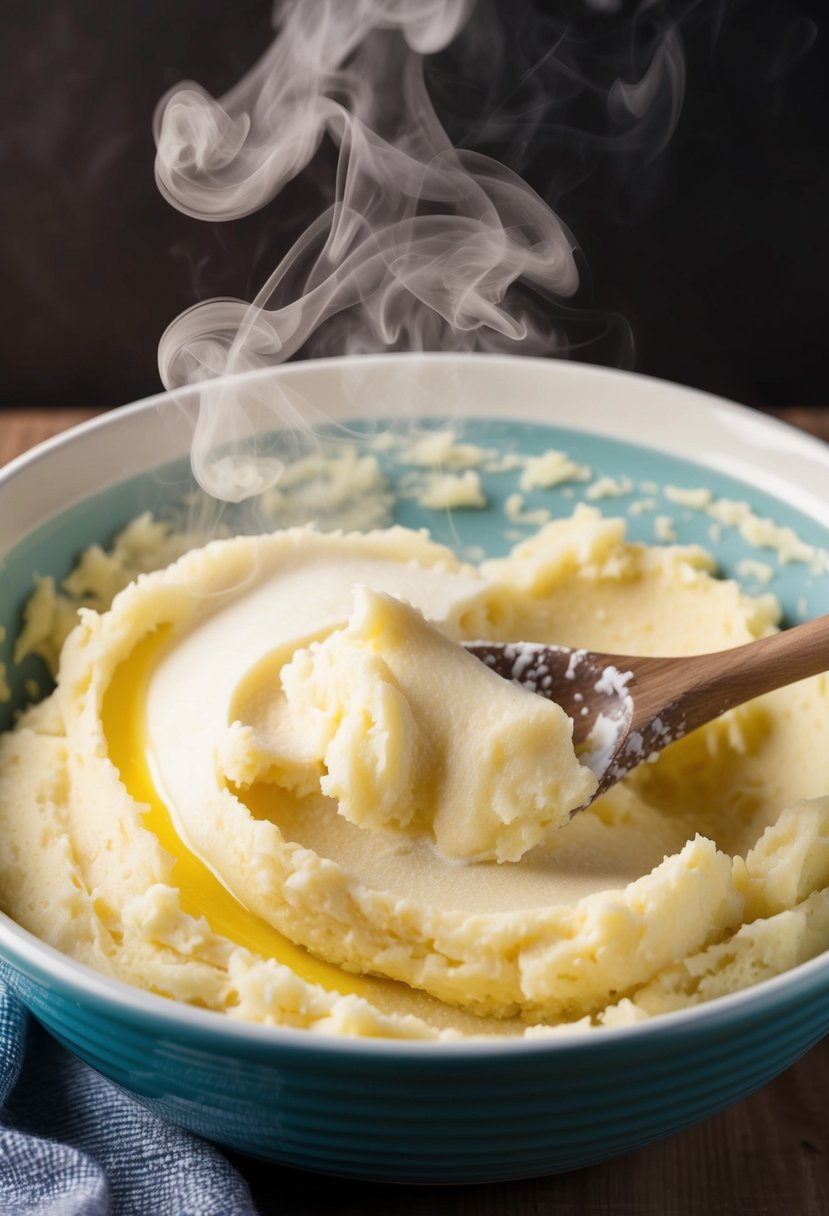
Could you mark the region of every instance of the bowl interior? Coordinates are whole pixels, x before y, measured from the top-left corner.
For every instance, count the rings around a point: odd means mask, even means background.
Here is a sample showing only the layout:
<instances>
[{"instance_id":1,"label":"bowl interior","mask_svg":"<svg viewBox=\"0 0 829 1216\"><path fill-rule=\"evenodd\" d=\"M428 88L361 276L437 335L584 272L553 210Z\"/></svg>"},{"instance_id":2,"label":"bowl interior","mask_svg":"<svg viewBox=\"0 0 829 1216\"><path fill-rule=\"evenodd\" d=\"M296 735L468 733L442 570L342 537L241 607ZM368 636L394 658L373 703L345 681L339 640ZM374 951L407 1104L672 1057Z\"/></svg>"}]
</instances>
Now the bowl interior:
<instances>
[{"instance_id":1,"label":"bowl interior","mask_svg":"<svg viewBox=\"0 0 829 1216\"><path fill-rule=\"evenodd\" d=\"M786 625L829 611L829 576L823 556L829 544L829 518L800 506L798 483L784 480L771 491L715 466L723 459L687 458L651 445L651 437L632 415L629 422L630 440L563 425L493 417L468 416L460 420L449 411L418 420L418 431L452 428L459 442L475 444L500 456L560 450L590 471L590 478L523 493L523 511L545 511L553 518L569 515L577 503L588 502L606 514L624 517L630 538L653 544L668 534L679 543L699 543L713 553L724 576L737 578L749 592L770 591L780 600ZM144 511L181 522L193 514L193 496L198 492L186 457L181 457L120 481L79 500L30 531L7 552L0 568L0 623L6 634L0 645L0 662L5 663L12 699L0 705L0 730L11 725L16 709L31 696L32 680L44 692L51 684L42 661L32 656L18 666L12 662L14 642L22 623L23 606L32 593L36 576L50 576L58 581L68 574L80 553L91 543L107 544L121 528ZM412 528L427 528L433 537L469 557L502 555L539 525L510 520L504 510L508 499L519 491L519 470L486 472L486 462L478 474L488 505L482 509L433 510L422 507L413 496L396 496L391 519ZM670 489L695 490L705 487L716 501L747 503L753 514L790 530L816 553L817 561L782 559L777 551L749 543L735 524L723 526L704 508L678 501ZM374 454L393 490L414 475L405 455L377 444L373 436L395 430L395 418L375 419L367 429L364 419L343 417L351 445ZM259 529L255 512L229 507L212 513L212 519L233 530ZM616 487L598 499L590 488L600 479L609 479ZM756 449L766 451L770 439L757 419ZM590 397L585 395L585 415L590 422ZM766 567L759 578L756 562Z\"/></svg>"}]
</instances>

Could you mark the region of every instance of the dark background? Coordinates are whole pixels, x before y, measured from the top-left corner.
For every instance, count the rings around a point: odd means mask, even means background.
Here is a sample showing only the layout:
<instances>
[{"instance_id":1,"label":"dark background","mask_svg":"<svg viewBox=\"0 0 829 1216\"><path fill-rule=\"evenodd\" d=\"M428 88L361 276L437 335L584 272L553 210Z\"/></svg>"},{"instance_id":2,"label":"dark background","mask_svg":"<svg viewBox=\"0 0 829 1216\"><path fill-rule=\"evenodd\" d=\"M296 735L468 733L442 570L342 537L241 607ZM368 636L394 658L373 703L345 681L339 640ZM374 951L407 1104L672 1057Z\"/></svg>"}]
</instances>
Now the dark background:
<instances>
[{"instance_id":1,"label":"dark background","mask_svg":"<svg viewBox=\"0 0 829 1216\"><path fill-rule=\"evenodd\" d=\"M632 359L609 343L588 344L578 358L631 364L639 371L703 388L757 406L829 404L827 213L829 209L827 153L829 22L822 0L707 0L639 6L605 0L562 0L557 4L485 1L459 42L427 65L434 102L455 141L505 159L554 205L581 245L586 282L576 305L626 319L636 348ZM5 4L0 11L0 285L5 315L0 330L1 406L114 405L158 390L155 350L160 333L178 312L200 298L225 294L249 297L326 198L332 161L330 148L263 213L228 224L206 224L178 214L159 197L153 178L152 113L161 94L183 78L196 79L214 94L229 88L262 52L272 36L270 0L42 0L32 5ZM627 146L606 118L605 91L616 75L629 79L667 25L675 24L684 43L687 72L685 104L671 140L659 155Z\"/></svg>"}]
</instances>

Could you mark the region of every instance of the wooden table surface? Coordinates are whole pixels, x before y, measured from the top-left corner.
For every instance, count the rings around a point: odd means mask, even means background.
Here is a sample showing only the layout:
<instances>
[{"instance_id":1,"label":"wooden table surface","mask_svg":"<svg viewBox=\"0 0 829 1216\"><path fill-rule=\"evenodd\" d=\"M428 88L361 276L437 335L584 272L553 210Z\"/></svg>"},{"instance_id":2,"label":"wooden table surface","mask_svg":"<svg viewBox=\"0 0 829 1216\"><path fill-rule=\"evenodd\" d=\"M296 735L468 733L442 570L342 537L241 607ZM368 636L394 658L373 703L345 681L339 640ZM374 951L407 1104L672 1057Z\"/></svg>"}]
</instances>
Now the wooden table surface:
<instances>
[{"instance_id":1,"label":"wooden table surface","mask_svg":"<svg viewBox=\"0 0 829 1216\"><path fill-rule=\"evenodd\" d=\"M720 1115L683 1134L613 1161L567 1174L527 1181L471 1187L405 1188L350 1182L300 1173L234 1156L233 1161L247 1178L262 1216L315 1216L324 1212L345 1216L533 1216L793 1216L826 1216L829 1212L829 1039L824 1040L790 1069L759 1092ZM91 409L0 411L0 465L39 441L96 414ZM829 441L829 410L794 409L776 410L776 415Z\"/></svg>"}]
</instances>

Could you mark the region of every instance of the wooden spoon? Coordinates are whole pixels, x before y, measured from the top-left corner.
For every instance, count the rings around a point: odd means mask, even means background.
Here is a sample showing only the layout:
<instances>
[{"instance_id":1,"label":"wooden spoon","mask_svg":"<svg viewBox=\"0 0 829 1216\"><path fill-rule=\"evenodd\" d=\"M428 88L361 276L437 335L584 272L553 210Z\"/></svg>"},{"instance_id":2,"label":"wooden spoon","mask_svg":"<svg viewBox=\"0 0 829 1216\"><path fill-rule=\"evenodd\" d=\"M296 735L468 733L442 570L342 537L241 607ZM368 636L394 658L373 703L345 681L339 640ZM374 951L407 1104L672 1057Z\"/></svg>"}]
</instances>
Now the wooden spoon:
<instances>
[{"instance_id":1,"label":"wooden spoon","mask_svg":"<svg viewBox=\"0 0 829 1216\"><path fill-rule=\"evenodd\" d=\"M532 643L468 642L464 647L498 674L557 702L574 721L573 741L582 758L600 780L594 798L603 793L643 760L652 758L666 746L733 707L785 685L829 670L829 614L815 620L728 650L689 657L650 657L613 655Z\"/></svg>"}]
</instances>

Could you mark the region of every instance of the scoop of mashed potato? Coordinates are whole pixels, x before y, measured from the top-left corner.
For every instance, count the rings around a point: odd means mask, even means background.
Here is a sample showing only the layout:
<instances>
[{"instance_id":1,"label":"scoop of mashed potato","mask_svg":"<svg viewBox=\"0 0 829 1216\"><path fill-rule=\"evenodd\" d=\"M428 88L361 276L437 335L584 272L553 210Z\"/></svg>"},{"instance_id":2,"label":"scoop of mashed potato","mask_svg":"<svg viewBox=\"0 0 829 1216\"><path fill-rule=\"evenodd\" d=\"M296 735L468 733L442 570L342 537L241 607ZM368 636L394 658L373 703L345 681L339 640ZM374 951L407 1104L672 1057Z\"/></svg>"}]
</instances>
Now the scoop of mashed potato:
<instances>
[{"instance_id":1,"label":"scoop of mashed potato","mask_svg":"<svg viewBox=\"0 0 829 1216\"><path fill-rule=\"evenodd\" d=\"M270 776L292 789L317 790L337 800L339 813L352 823L371 829L405 831L432 839L444 858L462 861L516 861L563 823L597 788L596 776L575 757L572 744L573 724L558 705L500 677L426 621L419 611L387 594L359 585L354 592L355 606L347 626L296 652L280 673L283 696L275 705L266 688L247 688L248 704L229 727L229 745L223 749L226 776L246 786Z\"/></svg>"},{"instance_id":2,"label":"scoop of mashed potato","mask_svg":"<svg viewBox=\"0 0 829 1216\"><path fill-rule=\"evenodd\" d=\"M505 558L468 566L424 535L397 528L361 534L322 534L308 528L214 542L130 583L103 612L85 609L62 649L57 690L0 740L0 898L5 911L59 949L129 983L237 1017L331 1033L421 1038L537 1034L637 1020L741 988L823 950L829 942L829 759L820 742L829 724L827 677L817 677L751 702L678 742L571 818L595 789L595 779L573 753L571 722L555 704L501 680L461 648L463 639L557 643L619 653L678 654L724 649L775 629L778 609L769 595L749 599L698 547L648 547L627 542L623 523L582 507L570 519L552 522Z\"/></svg>"}]
</instances>

